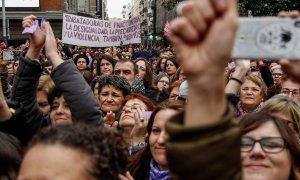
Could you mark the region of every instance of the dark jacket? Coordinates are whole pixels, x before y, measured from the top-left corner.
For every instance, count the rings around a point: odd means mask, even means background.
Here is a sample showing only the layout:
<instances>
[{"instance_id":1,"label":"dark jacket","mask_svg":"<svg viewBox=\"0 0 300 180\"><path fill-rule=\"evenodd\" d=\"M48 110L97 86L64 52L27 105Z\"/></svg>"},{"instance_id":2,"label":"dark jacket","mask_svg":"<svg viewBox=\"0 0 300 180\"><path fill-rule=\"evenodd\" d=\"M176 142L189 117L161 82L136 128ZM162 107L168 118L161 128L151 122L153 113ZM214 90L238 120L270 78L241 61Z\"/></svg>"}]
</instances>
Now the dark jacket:
<instances>
[{"instance_id":1,"label":"dark jacket","mask_svg":"<svg viewBox=\"0 0 300 180\"><path fill-rule=\"evenodd\" d=\"M241 142L241 137L239 129L237 125L233 123L233 110L228 108L224 115L218 123L202 127L203 126L195 127L186 127L183 125L184 119L184 113L182 112L171 118L166 124L166 128L169 138L166 145L167 149L167 156L170 172L171 170L172 179L207 180L221 179L224 180L234 180L241 179L240 140Z\"/></svg>"},{"instance_id":2,"label":"dark jacket","mask_svg":"<svg viewBox=\"0 0 300 180\"><path fill-rule=\"evenodd\" d=\"M4 128L0 123L0 131L3 127L6 132L16 136L19 139L23 139L22 142L26 144L37 131L51 122L48 115L40 111L36 98L38 82L40 76L42 72L42 65L36 61L25 58L22 55L20 58L19 67L16 73L12 90L12 100L19 102L24 106L24 114L23 118L17 119L18 123L10 120L5 122L6 124ZM68 60L58 66L51 74L52 78L55 83L57 88L62 92L65 100L68 104L72 114L73 121L97 122L102 125L102 115L98 104L89 85L85 81L80 73L72 61ZM20 131L17 135L13 129L20 125ZM23 137L19 137L21 133Z\"/></svg>"},{"instance_id":3,"label":"dark jacket","mask_svg":"<svg viewBox=\"0 0 300 180\"><path fill-rule=\"evenodd\" d=\"M10 99L11 89L11 88L8 81L8 71L4 71L6 72L0 72L0 77L2 86L2 90L5 97L5 98Z\"/></svg>"}]
</instances>

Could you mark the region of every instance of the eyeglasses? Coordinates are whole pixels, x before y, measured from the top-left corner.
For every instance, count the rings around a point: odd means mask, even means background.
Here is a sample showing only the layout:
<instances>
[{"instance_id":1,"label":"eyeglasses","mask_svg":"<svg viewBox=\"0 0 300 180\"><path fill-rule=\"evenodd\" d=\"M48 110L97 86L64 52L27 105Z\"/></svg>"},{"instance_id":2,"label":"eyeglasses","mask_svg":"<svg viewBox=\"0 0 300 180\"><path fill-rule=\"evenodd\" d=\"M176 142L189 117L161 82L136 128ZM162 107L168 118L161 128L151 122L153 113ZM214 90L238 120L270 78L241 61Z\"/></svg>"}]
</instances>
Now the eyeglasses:
<instances>
[{"instance_id":1,"label":"eyeglasses","mask_svg":"<svg viewBox=\"0 0 300 180\"><path fill-rule=\"evenodd\" d=\"M257 140L254 139L250 137L244 136L241 141L241 146L240 151L243 152L251 152L254 146L257 142L259 143L262 149L265 153L278 153L282 151L285 148L286 144L285 140L283 138L279 137L268 137Z\"/></svg>"},{"instance_id":2,"label":"eyeglasses","mask_svg":"<svg viewBox=\"0 0 300 180\"><path fill-rule=\"evenodd\" d=\"M300 94L300 89L296 89L292 90L288 89L282 89L281 92L282 94L289 95L291 92L294 97L298 97Z\"/></svg>"}]
</instances>

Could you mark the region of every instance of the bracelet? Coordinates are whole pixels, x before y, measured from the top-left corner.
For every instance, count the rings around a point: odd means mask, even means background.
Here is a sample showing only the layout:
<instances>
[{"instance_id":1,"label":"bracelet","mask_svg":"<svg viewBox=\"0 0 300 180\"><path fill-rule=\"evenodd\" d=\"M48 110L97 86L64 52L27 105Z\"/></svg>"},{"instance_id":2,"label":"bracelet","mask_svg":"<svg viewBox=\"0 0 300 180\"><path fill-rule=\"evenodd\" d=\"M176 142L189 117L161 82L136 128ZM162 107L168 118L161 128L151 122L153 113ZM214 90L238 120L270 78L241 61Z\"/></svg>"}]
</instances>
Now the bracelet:
<instances>
[{"instance_id":1,"label":"bracelet","mask_svg":"<svg viewBox=\"0 0 300 180\"><path fill-rule=\"evenodd\" d=\"M230 77L230 80L233 80L237 82L241 85L244 83L240 80L236 78L232 77Z\"/></svg>"}]
</instances>

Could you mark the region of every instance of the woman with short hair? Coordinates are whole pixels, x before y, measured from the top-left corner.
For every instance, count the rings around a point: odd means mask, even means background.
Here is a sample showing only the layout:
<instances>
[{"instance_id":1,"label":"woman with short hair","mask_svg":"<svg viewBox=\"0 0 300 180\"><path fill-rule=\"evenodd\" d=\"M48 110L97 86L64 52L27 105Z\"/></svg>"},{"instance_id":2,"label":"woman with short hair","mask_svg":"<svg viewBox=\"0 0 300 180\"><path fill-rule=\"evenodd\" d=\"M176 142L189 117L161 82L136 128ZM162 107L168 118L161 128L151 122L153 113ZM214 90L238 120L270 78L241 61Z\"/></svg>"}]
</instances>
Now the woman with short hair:
<instances>
[{"instance_id":1,"label":"woman with short hair","mask_svg":"<svg viewBox=\"0 0 300 180\"><path fill-rule=\"evenodd\" d=\"M267 88L265 84L261 78L257 76L246 76L245 80L240 88L239 97L239 101L236 107L235 113L236 117L239 117L248 113L252 112L256 112L260 110L261 106L266 98L267 94Z\"/></svg>"},{"instance_id":2,"label":"woman with short hair","mask_svg":"<svg viewBox=\"0 0 300 180\"><path fill-rule=\"evenodd\" d=\"M116 75L101 75L99 79L98 94L99 102L101 111L104 113L104 116L109 115L107 114L113 113L117 116L119 114L122 107L124 100L125 96L126 96L131 93L130 86L130 85L127 80L120 76ZM113 118L105 122L107 125L111 126L113 122Z\"/></svg>"}]
</instances>

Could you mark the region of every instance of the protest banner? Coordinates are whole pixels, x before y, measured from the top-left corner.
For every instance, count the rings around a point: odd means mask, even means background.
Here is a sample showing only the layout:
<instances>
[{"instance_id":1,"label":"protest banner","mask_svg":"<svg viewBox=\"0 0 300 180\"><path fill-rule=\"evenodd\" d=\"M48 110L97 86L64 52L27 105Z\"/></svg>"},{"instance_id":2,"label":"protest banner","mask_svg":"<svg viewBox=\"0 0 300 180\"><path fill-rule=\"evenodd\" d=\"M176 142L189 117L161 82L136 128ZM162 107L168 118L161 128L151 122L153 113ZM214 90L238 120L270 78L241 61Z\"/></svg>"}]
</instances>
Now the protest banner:
<instances>
[{"instance_id":1,"label":"protest banner","mask_svg":"<svg viewBox=\"0 0 300 180\"><path fill-rule=\"evenodd\" d=\"M84 46L93 47L104 47L117 46L129 44L141 43L140 17L139 16L123 21L109 21L90 18L63 13L62 42L68 44Z\"/></svg>"}]
</instances>

